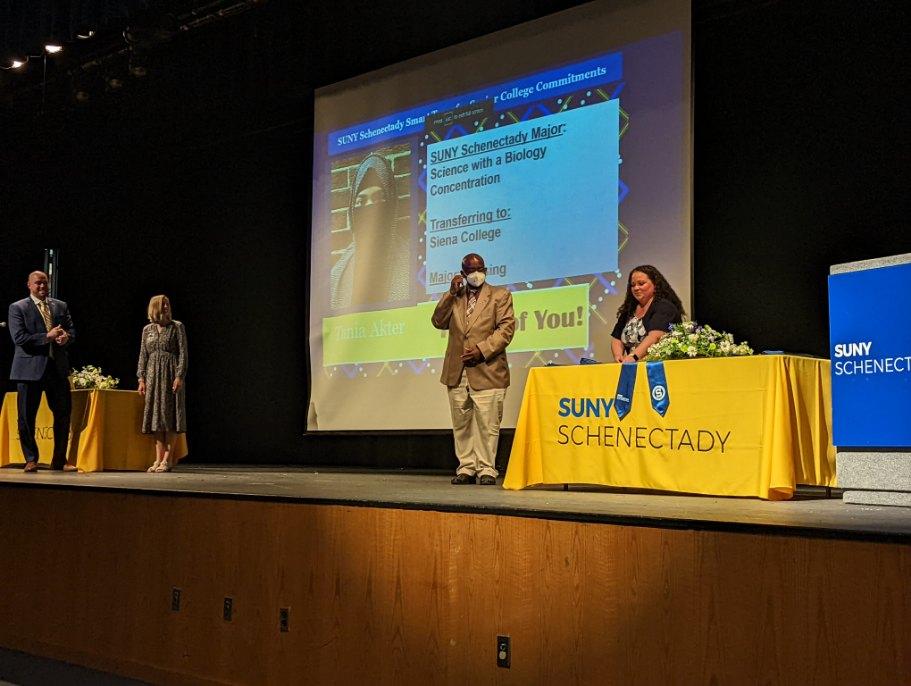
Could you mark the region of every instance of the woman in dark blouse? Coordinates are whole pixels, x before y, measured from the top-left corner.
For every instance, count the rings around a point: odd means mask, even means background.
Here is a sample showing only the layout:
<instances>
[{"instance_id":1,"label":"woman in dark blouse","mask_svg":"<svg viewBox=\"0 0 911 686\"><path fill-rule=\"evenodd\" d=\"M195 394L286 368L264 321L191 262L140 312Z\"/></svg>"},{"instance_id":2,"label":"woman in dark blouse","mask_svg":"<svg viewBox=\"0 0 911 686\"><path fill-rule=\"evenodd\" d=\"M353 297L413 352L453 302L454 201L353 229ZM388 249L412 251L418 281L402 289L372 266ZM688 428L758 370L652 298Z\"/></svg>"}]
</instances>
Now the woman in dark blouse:
<instances>
[{"instance_id":1,"label":"woman in dark blouse","mask_svg":"<svg viewBox=\"0 0 911 686\"><path fill-rule=\"evenodd\" d=\"M637 362L645 356L649 348L667 334L670 324L681 322L684 313L681 301L667 281L657 269L650 265L643 265L635 268L630 272L625 300L618 310L618 320L613 330L611 346L614 359L618 362Z\"/></svg>"}]
</instances>

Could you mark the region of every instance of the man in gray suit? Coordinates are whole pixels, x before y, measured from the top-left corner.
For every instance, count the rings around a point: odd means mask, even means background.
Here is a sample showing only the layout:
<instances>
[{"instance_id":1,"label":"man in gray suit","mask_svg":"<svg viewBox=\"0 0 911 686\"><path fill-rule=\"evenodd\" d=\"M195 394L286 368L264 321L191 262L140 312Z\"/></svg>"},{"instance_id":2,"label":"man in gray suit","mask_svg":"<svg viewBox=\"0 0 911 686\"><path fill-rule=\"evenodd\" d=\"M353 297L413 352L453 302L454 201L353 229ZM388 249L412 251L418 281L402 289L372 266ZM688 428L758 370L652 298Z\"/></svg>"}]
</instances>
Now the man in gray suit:
<instances>
[{"instance_id":1,"label":"man in gray suit","mask_svg":"<svg viewBox=\"0 0 911 686\"><path fill-rule=\"evenodd\" d=\"M15 348L9 380L17 382L18 433L26 462L25 473L35 473L38 468L38 448L35 436L35 422L42 394L45 393L54 418L54 447L51 468L67 472L76 471L76 467L66 463L67 449L70 426L71 402L68 376L70 371L67 349L76 336L67 303L48 297L48 277L44 272L36 271L30 274L28 280L29 297L10 304L8 316L8 326Z\"/></svg>"},{"instance_id":2,"label":"man in gray suit","mask_svg":"<svg viewBox=\"0 0 911 686\"><path fill-rule=\"evenodd\" d=\"M461 272L453 277L449 291L442 296L432 316L433 327L449 331L441 379L448 388L456 454L460 463L452 484L462 485L470 484L495 485L497 474L495 463L505 393L510 381L509 367L505 351L514 334L515 322L512 298L509 289L487 285L485 263L480 255L472 253L463 258Z\"/></svg>"}]
</instances>

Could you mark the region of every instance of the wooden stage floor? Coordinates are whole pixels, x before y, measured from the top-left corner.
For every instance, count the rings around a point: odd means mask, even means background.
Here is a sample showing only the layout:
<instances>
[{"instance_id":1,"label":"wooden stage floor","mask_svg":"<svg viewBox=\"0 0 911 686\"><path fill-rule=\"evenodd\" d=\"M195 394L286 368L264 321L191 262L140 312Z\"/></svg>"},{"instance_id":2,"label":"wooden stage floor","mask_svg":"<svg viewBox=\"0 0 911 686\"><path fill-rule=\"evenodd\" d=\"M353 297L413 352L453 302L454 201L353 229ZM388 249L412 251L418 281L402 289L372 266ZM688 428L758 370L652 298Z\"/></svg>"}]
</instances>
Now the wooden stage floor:
<instances>
[{"instance_id":1,"label":"wooden stage floor","mask_svg":"<svg viewBox=\"0 0 911 686\"><path fill-rule=\"evenodd\" d=\"M576 486L565 492L562 487L535 488L517 492L495 487L450 485L450 475L401 472L360 472L318 468L196 465L182 465L168 475L125 472L66 474L42 470L37 474L23 474L21 467L0 469L0 487L88 489L190 497L225 498L499 515L639 526L899 542L911 542L911 510L905 508L847 505L837 497L826 497L824 489L804 489L791 501L769 502L753 499L669 494Z\"/></svg>"}]
</instances>

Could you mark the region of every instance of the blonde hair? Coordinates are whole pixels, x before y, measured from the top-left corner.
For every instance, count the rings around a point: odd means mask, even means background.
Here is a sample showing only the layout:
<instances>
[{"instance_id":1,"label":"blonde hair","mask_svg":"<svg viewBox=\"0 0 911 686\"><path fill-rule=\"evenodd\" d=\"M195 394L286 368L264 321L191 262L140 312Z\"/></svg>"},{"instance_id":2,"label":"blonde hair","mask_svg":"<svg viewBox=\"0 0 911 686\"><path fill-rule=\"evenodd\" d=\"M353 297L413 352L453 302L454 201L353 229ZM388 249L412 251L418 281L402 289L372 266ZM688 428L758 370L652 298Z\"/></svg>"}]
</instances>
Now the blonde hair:
<instances>
[{"instance_id":1,"label":"blonde hair","mask_svg":"<svg viewBox=\"0 0 911 686\"><path fill-rule=\"evenodd\" d=\"M169 298L165 295L157 295L152 297L149 303L147 311L148 321L159 324L168 324L172 319L170 311L167 314L163 313L163 303L167 302L170 310L170 304Z\"/></svg>"}]
</instances>

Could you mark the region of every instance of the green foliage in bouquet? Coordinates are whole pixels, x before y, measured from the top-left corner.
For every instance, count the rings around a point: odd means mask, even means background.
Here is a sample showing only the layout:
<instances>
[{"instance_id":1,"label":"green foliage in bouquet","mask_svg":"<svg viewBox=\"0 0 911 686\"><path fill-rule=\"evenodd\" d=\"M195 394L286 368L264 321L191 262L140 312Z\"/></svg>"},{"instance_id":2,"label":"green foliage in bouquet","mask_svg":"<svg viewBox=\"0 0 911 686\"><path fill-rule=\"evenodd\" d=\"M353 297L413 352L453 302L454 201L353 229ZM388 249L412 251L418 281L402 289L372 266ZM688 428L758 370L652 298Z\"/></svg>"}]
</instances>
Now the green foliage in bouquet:
<instances>
[{"instance_id":1,"label":"green foliage in bouquet","mask_svg":"<svg viewBox=\"0 0 911 686\"><path fill-rule=\"evenodd\" d=\"M91 365L87 365L80 370L76 370L70 375L71 383L73 388L78 390L87 389L116 389L119 383L119 379L111 376L104 375L101 369Z\"/></svg>"},{"instance_id":2,"label":"green foliage in bouquet","mask_svg":"<svg viewBox=\"0 0 911 686\"><path fill-rule=\"evenodd\" d=\"M692 321L676 324L672 324L667 335L648 349L646 361L655 361L694 358L739 356L752 355L753 351L746 342L736 344L732 334L717 331L708 325L700 325Z\"/></svg>"}]
</instances>

